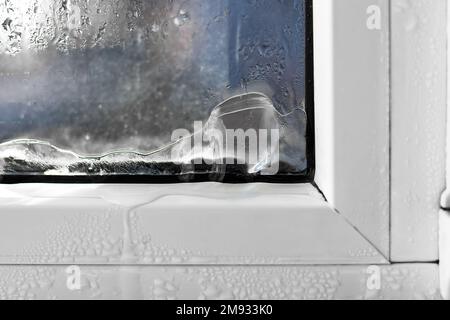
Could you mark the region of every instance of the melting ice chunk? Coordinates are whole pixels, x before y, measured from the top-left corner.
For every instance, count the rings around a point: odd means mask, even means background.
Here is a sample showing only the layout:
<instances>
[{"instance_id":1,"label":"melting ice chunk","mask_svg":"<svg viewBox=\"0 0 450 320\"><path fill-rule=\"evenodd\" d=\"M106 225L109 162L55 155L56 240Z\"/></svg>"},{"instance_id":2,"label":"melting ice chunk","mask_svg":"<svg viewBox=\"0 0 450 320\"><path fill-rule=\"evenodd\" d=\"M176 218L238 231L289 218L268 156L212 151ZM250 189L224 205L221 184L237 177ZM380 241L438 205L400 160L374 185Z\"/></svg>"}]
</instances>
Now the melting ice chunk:
<instances>
[{"instance_id":1,"label":"melting ice chunk","mask_svg":"<svg viewBox=\"0 0 450 320\"><path fill-rule=\"evenodd\" d=\"M35 174L62 176L73 175L131 175L174 176L186 174L207 173L223 175L230 174L252 175L256 174L275 175L279 173L301 173L306 167L304 156L305 145L301 143L304 133L298 128L305 128L306 116L303 108L295 108L287 114L280 114L266 95L259 93L248 93L230 98L215 107L206 123L195 123L193 132L183 129L173 135L171 143L151 152L141 152L132 150L114 151L101 155L83 156L71 151L58 148L50 143L32 139L16 140L0 144L0 173L4 175L13 174Z\"/></svg>"}]
</instances>

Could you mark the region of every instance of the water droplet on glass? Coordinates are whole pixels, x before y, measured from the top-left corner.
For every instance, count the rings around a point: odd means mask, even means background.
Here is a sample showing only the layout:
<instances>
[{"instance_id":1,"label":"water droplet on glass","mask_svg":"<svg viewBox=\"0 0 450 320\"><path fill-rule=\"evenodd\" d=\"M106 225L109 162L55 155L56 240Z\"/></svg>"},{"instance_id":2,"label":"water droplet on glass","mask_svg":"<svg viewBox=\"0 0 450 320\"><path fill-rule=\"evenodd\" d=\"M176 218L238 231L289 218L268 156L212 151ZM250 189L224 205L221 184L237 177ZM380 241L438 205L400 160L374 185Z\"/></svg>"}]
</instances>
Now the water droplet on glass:
<instances>
[{"instance_id":1,"label":"water droplet on glass","mask_svg":"<svg viewBox=\"0 0 450 320\"><path fill-rule=\"evenodd\" d=\"M155 24L153 24L151 28L152 32L153 32L155 33L160 31L161 29L161 27L159 25Z\"/></svg>"},{"instance_id":2,"label":"water droplet on glass","mask_svg":"<svg viewBox=\"0 0 450 320\"><path fill-rule=\"evenodd\" d=\"M185 11L184 10L180 10L178 14L174 19L174 23L177 27L181 27L182 26L191 20L189 14Z\"/></svg>"}]
</instances>

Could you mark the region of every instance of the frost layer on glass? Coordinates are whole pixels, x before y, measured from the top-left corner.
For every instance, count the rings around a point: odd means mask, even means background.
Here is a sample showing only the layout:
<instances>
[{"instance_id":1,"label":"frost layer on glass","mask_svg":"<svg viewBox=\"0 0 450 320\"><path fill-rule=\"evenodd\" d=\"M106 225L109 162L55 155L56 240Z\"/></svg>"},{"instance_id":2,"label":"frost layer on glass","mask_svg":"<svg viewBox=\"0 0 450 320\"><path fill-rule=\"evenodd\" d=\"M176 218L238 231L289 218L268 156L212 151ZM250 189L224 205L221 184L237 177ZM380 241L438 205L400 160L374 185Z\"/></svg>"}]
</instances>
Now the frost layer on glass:
<instances>
[{"instance_id":1,"label":"frost layer on glass","mask_svg":"<svg viewBox=\"0 0 450 320\"><path fill-rule=\"evenodd\" d=\"M219 178L228 174L251 175L302 175L307 173L305 90L305 9L303 0L214 0L153 1L53 0L7 0L0 3L0 175L30 174L39 175L179 175L195 173L217 173Z\"/></svg>"}]
</instances>

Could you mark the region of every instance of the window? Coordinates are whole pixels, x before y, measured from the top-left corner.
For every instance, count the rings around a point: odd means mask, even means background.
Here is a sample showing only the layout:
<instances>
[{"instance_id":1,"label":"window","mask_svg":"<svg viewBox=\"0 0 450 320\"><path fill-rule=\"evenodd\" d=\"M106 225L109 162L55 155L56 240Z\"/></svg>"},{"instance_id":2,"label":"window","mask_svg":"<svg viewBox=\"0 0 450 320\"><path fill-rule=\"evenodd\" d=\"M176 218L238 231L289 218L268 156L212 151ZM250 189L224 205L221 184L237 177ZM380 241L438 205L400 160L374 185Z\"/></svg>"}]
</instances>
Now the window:
<instances>
[{"instance_id":1,"label":"window","mask_svg":"<svg viewBox=\"0 0 450 320\"><path fill-rule=\"evenodd\" d=\"M137 22L144 11L123 16L131 2L110 2L117 7L85 15L81 4L79 17L91 17L86 29L61 41L41 42L43 48L26 49L28 29L15 23L15 17L0 17L1 35L1 69L14 68L14 61L27 62L52 53L45 62L51 64L55 56L68 60L69 72L83 70L104 85L113 83L121 92L93 90L88 80L69 97L89 101L104 99L92 109L104 110L115 126L98 129L112 144L94 144L98 137L94 131L73 133L67 142L79 141L72 146L54 142L70 160L74 152L89 155L132 146L136 151L141 148L122 127L124 121L134 128L139 122L135 115L139 108L116 107L131 112L113 113L106 101L129 102L130 97L137 97L135 107L153 90L140 81L139 86L120 87L144 70L139 68L130 73L123 72L137 61L143 61L141 67L151 64L140 55L139 47L161 32L170 36L157 40L164 44L175 31L181 33L192 27L198 12L223 12L214 6L226 3L223 15L214 15L212 26L203 23L199 34L205 37L190 55L189 66L209 66L218 75L201 78L211 70L200 69L183 77L185 64L181 65L180 76L170 90L187 94L161 96L181 110L195 102L198 118L187 112L153 122L170 126L174 118L181 119L174 127L160 126L154 130L170 142L153 140L156 149L162 146L195 163L187 165L157 161L130 166L130 153L120 152L99 165L98 157L87 157L69 172L45 169L47 157L37 164L24 161L7 142L28 136L5 137L1 152L9 152L8 164L29 172L10 171L2 181L66 181L73 182L108 181L151 182L215 180L224 181L306 181L315 183L283 184L224 184L220 183L119 185L111 184L0 184L0 262L11 265L24 263L33 265L102 264L101 271L121 265L163 266L171 274L180 264L202 269L205 265L246 265L236 274L248 274L249 270L268 270L271 276L281 270L299 270L301 265L311 265L308 270L323 270L322 265L341 274L341 288L353 288L356 281L362 285L365 298L387 296L383 291L366 291L366 266L375 264L383 276L383 287L392 287L398 297L411 290L416 296L422 284L428 295L434 296L437 279L437 196L442 190L446 92L443 79L445 74L445 1L417 1L406 8L401 0L319 0L314 2L314 29L315 105L313 114L310 2L284 1L203 1L207 7L194 7L195 1L187 1L190 7L156 8L157 1L144 5L165 14L166 22L145 23L148 31ZM225 133L224 127L261 130L276 128L282 123L303 133L297 141L307 143L304 148L296 144L292 154L280 147L280 157L295 154L303 155L307 162L287 160L276 175L261 175L269 162L251 166L248 150L236 152L235 163L225 168L203 162L215 152L203 153L198 165L197 149L183 148L197 137L193 121L202 120L200 131ZM305 43L305 65L294 72L306 74L304 86L289 86L288 95L276 96L287 79L282 77L273 82L272 73L257 72L264 79L253 78L252 61L270 61L274 53L266 46L246 46L247 51L238 50L241 39L259 39L266 25L272 27L264 34L292 34L291 42ZM18 74L4 71L2 76L1 115L13 118L7 97L29 95L29 87L17 94ZM443 291L448 297L447 252L449 217L444 211L441 215L441 279ZM302 4L305 11L305 40L297 30L279 29L275 22L283 11L283 26L304 17L296 11ZM51 8L51 14L62 15L64 21L78 21L74 5L83 2L67 1L64 8ZM284 99L304 102L303 121L293 121ZM113 20L136 21L122 29L94 20L95 14L104 14ZM96 64L84 65L91 59L110 64L123 56L127 58L107 72ZM88 123L99 116L76 111L72 118L80 121L79 114ZM160 59L185 58L184 53L167 50ZM24 4L7 13L31 12L26 1L16 1ZM433 83L418 87L416 79L428 79L432 69ZM180 139L171 144L170 133L179 128ZM214 55L201 55L198 49L207 47L208 42ZM248 132L244 131L244 141L259 140ZM56 131L51 138L63 140L65 136ZM205 147L215 146L216 140L206 139ZM87 39L92 26L93 39L79 42L75 39ZM48 87L44 82L35 81L35 88ZM415 50L427 46L428 41L435 50ZM38 153L46 145L32 144ZM214 89L210 95L203 95L205 87ZM273 16L264 16L269 3ZM447 197L443 197L442 208L448 209ZM168 64L169 72L181 64ZM119 162L121 153L126 157L126 163ZM316 158L309 156L314 144ZM118 121L113 116L122 114L125 118ZM34 129L47 128L48 121ZM216 96L221 88L229 93ZM88 97L77 97L84 92L90 92ZM209 101L205 106L196 96ZM393 274L395 283L385 280ZM289 4L295 13L283 8ZM220 44L229 51L217 50ZM42 163L43 171L34 170ZM143 173L150 168L155 174ZM154 116L167 115L168 110ZM395 275L402 274L400 283ZM181 86L185 82L191 90Z\"/></svg>"},{"instance_id":2,"label":"window","mask_svg":"<svg viewBox=\"0 0 450 320\"><path fill-rule=\"evenodd\" d=\"M312 65L306 62L305 107L307 118L304 141L311 142L312 122L315 128L314 144L316 153L314 184L268 184L232 185L215 183L154 185L74 184L59 185L21 184L0 186L4 222L0 234L1 239L0 258L7 263L18 263L18 258L37 263L48 263L47 255L34 251L30 254L20 254L24 242L35 242L42 232L69 216L79 222L81 212L88 213L83 225L92 226L90 217L99 216L99 225L108 225L106 233L124 246L116 253L108 254L108 263L126 263L130 251L127 245L148 238L165 248L180 248L189 254L182 260L184 264L388 264L390 260L389 120L390 71L389 56L389 0L379 0L380 29L369 29L366 24L367 8L373 6L372 0L332 1L314 1L314 29L315 103L314 114L310 112L311 104ZM290 113L280 109L267 81L256 81L245 90L234 92L217 100L206 114L206 120L225 114L231 125L257 123L256 128L272 128L271 123L280 124L279 118ZM247 113L245 118L233 108L243 100L250 108L254 102L273 105L279 113ZM234 174L232 181L258 181L262 179L286 182L293 176L296 182L308 176L300 174L254 177L245 170L245 175ZM178 264L158 251L146 261L146 252L135 250L137 263ZM105 177L117 177L108 173L101 176L93 173L80 178L50 176L51 181L104 181ZM177 20L182 29L195 21L192 10L184 10L184 23ZM110 211L112 204L124 207L109 214L110 222L101 221L105 209ZM70 253L69 262L87 261L97 263L88 257ZM135 175L120 175L116 181L140 181ZM196 181L201 174L186 174L183 181ZM307 45L312 37L306 37L306 60L313 50ZM246 34L244 24L236 22L240 34ZM49 176L38 174L26 181L35 181ZM279 1L276 5L283 6L299 2ZM207 173L200 179L220 180ZM236 68L245 75L246 63ZM176 128L190 129L184 122ZM253 1L259 7L269 2ZM70 229L78 231L70 220ZM257 15L265 16L262 7ZM305 152L309 166L313 163ZM230 168L239 171L239 164ZM179 168L175 162L169 168ZM152 177L146 181L161 181ZM174 19L181 18L177 15L169 15ZM229 61L225 69L230 73ZM189 125L196 118L188 118ZM68 260L57 258L58 263ZM174 13L180 13L178 6ZM89 141L96 141L91 135Z\"/></svg>"},{"instance_id":3,"label":"window","mask_svg":"<svg viewBox=\"0 0 450 320\"><path fill-rule=\"evenodd\" d=\"M303 127L296 121L292 127L289 110L283 110L283 104L278 104L270 85L276 88L278 82L256 80L251 84L244 83L244 91L236 81L226 81L231 88L238 86L238 91L230 94L230 98L221 96L206 113L207 119L214 119L202 127L216 129L223 134L216 120L225 114L224 123L234 128L248 129L244 124L258 129L270 129L282 123L288 128L303 128L305 135L293 141L308 143L305 148L294 148L302 155L302 149L312 172L314 158L307 156L314 144L316 156L314 183L229 185L216 183L151 185L67 184L61 189L57 184L17 184L0 186L0 196L4 198L2 207L10 224L3 224L0 243L23 243L20 239L35 239L37 224L44 229L64 218L60 212L79 220L79 212L88 212L88 217L102 215L103 208L119 205L122 209L109 215L108 233L124 246L108 258L109 263L125 263L128 261L129 245L149 234L151 242L162 245L164 248L180 248L189 253L182 261L183 264L389 264L390 248L389 220L389 1L380 1L381 30L373 30L366 27L367 8L374 4L369 0L340 1L326 0L314 2L315 113L312 113L312 64L308 63L313 49L310 46L311 34L305 37L305 93L300 85L298 91L288 91L293 97L305 95L305 111L302 120L308 120ZM195 175L187 174L184 181L217 180L221 181L298 181L313 179L301 173L301 162L285 162L298 169L295 174L278 173L276 176L256 176L249 174L248 167L241 173L238 170L247 164L242 159L248 155L236 153L245 165L234 165L231 180L228 168L225 177L212 177L209 171L203 177L196 170ZM282 9L289 5L283 25L295 19L292 14L299 14L295 3L301 6L302 2L289 1L270 2L276 18L282 15L275 8ZM250 11L251 5L262 21L268 1L228 2L239 7L240 12ZM14 258L20 245L0 248L0 260L17 263ZM244 75L250 70L248 62L233 64L226 59L227 76L231 69ZM257 23L244 15L244 23L239 20L231 24L245 40L246 25ZM183 10L183 21L176 20L182 30L195 21L194 10ZM115 177L109 173L85 175L76 181L100 181L95 178ZM157 252L153 256L149 253L155 264L175 263ZM145 253L134 250L133 262L146 263ZM120 175L116 181L139 181L136 175ZM260 24L272 27L266 34L277 32L279 26L268 20ZM48 263L41 253L27 260L35 263ZM157 163L172 174L178 164ZM280 143L280 158L290 154ZM168 181L154 176L144 181ZM244 99L247 112L241 113L240 105ZM72 254L67 259L79 262L79 257ZM197 152L186 153L188 157L195 160ZM254 104L267 106L254 112ZM32 176L28 181L39 180L43 175ZM233 15L225 9L227 19L233 19ZM184 143L174 145L183 151ZM315 138L310 131L314 122ZM251 51L263 60L259 51ZM184 123L173 128L187 128ZM9 226L18 223L20 230ZM179 15L169 15L174 19L181 19ZM310 27L310 15L305 24ZM261 50L272 56L274 52ZM251 141L250 133L244 139ZM73 177L59 177L60 179L73 179ZM54 181L59 178L54 176L49 177ZM36 206L27 205L31 200ZM280 171L289 171L280 166ZM89 220L82 223L92 225Z\"/></svg>"},{"instance_id":4,"label":"window","mask_svg":"<svg viewBox=\"0 0 450 320\"><path fill-rule=\"evenodd\" d=\"M24 1L2 3L0 22L0 170L3 182L31 181L102 182L230 181L237 182L262 181L312 181L314 170L312 24L312 3L308 0L270 1L231 0L209 1L136 1L90 2L74 1L50 1L46 4Z\"/></svg>"}]
</instances>

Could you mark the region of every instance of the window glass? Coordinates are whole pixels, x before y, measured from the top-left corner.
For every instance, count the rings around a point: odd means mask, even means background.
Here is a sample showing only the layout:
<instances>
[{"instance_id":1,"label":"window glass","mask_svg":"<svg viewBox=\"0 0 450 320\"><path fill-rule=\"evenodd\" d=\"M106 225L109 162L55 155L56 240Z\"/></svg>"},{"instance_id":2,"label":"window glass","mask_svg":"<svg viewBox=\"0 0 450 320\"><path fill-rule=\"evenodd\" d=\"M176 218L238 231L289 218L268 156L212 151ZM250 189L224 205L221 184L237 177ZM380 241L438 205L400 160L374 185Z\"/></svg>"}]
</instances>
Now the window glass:
<instances>
[{"instance_id":1,"label":"window glass","mask_svg":"<svg viewBox=\"0 0 450 320\"><path fill-rule=\"evenodd\" d=\"M104 177L113 176L180 177L190 180L201 174L211 181L235 177L251 180L257 177L308 177L313 168L311 124L313 103L306 98L312 93L308 70L307 15L309 9L304 0L214 0L153 0L149 1L131 0L8 0L0 2L0 175L4 178L22 176L45 177L72 176Z\"/></svg>"}]
</instances>

